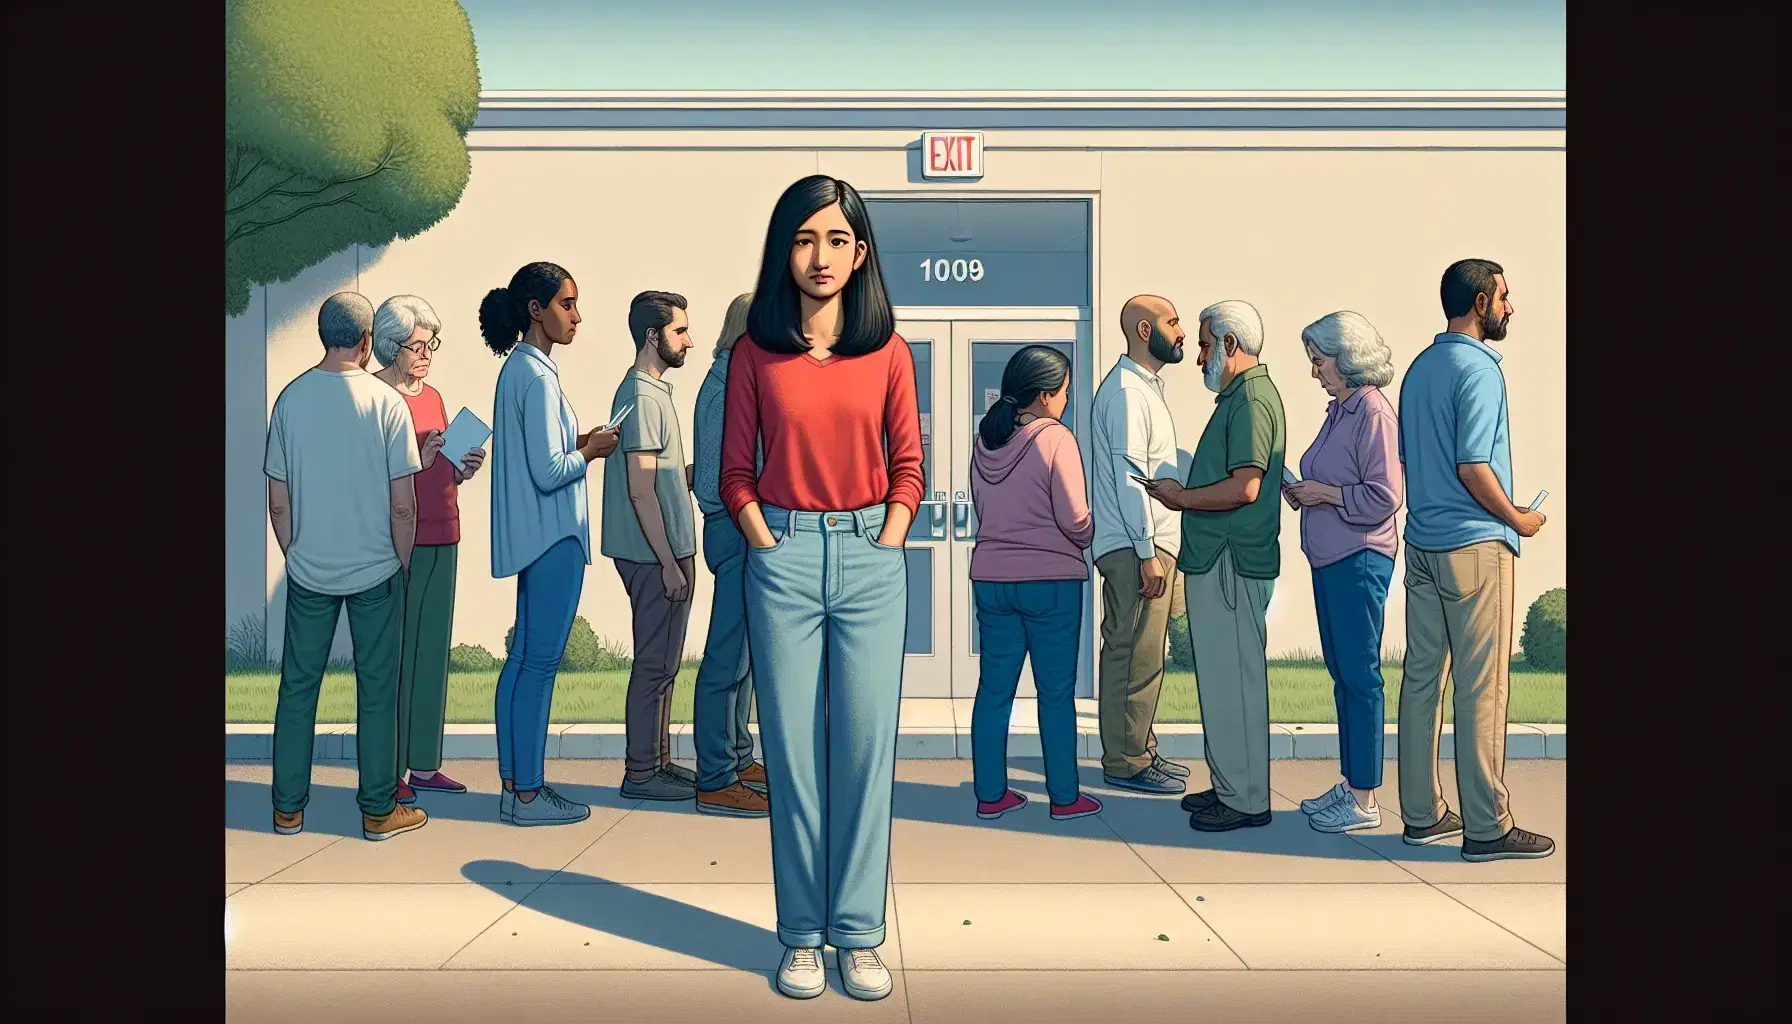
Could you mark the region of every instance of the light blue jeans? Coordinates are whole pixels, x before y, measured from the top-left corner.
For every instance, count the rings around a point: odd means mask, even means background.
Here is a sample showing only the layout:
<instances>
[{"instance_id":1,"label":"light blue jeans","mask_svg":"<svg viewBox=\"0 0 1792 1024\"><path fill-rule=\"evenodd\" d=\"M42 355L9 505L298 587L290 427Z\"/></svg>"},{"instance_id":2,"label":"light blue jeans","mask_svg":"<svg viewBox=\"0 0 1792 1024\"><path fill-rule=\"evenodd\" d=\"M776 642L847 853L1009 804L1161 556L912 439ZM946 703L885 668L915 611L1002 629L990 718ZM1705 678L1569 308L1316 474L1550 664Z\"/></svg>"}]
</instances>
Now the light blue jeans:
<instances>
[{"instance_id":1,"label":"light blue jeans","mask_svg":"<svg viewBox=\"0 0 1792 1024\"><path fill-rule=\"evenodd\" d=\"M558 541L519 574L515 634L496 688L494 717L501 779L512 781L516 789L525 792L539 790L544 783L546 741L553 687L576 612L587 565L583 546L577 538L569 537Z\"/></svg>"},{"instance_id":2,"label":"light blue jeans","mask_svg":"<svg viewBox=\"0 0 1792 1024\"><path fill-rule=\"evenodd\" d=\"M763 550L748 547L745 576L750 658L757 688L762 747L769 789L771 845L780 942L789 947L875 948L884 942L894 768L906 626L907 568L905 550L876 543L886 512L882 505L854 511L812 512L761 506L776 544Z\"/></svg>"},{"instance_id":3,"label":"light blue jeans","mask_svg":"<svg viewBox=\"0 0 1792 1024\"><path fill-rule=\"evenodd\" d=\"M1006 751L1012 709L1024 659L1030 654L1038 701L1037 714L1049 802L1060 807L1076 803L1080 793L1077 774L1074 694L1081 623L1083 580L1036 580L1019 582L972 581L979 630L980 674L971 723L974 787L976 799L987 804L1001 800L1008 790Z\"/></svg>"},{"instance_id":4,"label":"light blue jeans","mask_svg":"<svg viewBox=\"0 0 1792 1024\"><path fill-rule=\"evenodd\" d=\"M706 517L703 526L703 557L714 578L715 588L704 653L694 686L693 728L699 789L711 793L737 783L739 770L752 765L754 745L749 726L754 689L747 651L744 573L746 542L732 518L723 513Z\"/></svg>"}]
</instances>

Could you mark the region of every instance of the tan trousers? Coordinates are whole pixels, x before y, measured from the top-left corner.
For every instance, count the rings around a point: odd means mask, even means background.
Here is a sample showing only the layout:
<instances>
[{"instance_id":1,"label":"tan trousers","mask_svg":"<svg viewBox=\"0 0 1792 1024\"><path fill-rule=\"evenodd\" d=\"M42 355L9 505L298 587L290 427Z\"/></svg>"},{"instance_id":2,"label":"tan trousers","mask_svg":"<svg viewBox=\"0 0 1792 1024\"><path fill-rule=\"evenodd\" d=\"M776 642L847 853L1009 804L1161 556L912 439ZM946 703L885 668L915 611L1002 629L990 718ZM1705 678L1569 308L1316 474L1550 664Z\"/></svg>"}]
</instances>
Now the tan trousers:
<instances>
[{"instance_id":1,"label":"tan trousers","mask_svg":"<svg viewBox=\"0 0 1792 1024\"><path fill-rule=\"evenodd\" d=\"M1224 805L1243 814L1254 815L1270 811L1269 704L1267 690L1266 612L1275 582L1238 576L1229 546L1208 572L1188 575L1188 615L1205 744L1205 757L1216 795Z\"/></svg>"},{"instance_id":2,"label":"tan trousers","mask_svg":"<svg viewBox=\"0 0 1792 1024\"><path fill-rule=\"evenodd\" d=\"M1176 559L1160 548L1157 555L1167 573L1165 593L1149 601L1140 595L1140 559L1130 547L1108 552L1095 562L1102 579L1103 618L1101 627L1102 645L1098 667L1098 708L1104 774L1114 777L1130 777L1152 764L1158 750L1153 725L1161 688L1167 651L1168 627L1173 605L1180 603L1181 573L1176 570Z\"/></svg>"},{"instance_id":3,"label":"tan trousers","mask_svg":"<svg viewBox=\"0 0 1792 1024\"><path fill-rule=\"evenodd\" d=\"M1442 694L1446 672L1453 681L1455 766L1464 837L1478 841L1498 840L1513 827L1508 792L1503 781L1509 692L1509 665L1514 606L1515 555L1504 543L1489 541L1437 554L1408 548L1406 558L1406 651L1398 714L1398 771L1402 817L1407 825L1422 829L1436 824L1447 810L1438 774L1439 743L1443 721Z\"/></svg>"}]
</instances>

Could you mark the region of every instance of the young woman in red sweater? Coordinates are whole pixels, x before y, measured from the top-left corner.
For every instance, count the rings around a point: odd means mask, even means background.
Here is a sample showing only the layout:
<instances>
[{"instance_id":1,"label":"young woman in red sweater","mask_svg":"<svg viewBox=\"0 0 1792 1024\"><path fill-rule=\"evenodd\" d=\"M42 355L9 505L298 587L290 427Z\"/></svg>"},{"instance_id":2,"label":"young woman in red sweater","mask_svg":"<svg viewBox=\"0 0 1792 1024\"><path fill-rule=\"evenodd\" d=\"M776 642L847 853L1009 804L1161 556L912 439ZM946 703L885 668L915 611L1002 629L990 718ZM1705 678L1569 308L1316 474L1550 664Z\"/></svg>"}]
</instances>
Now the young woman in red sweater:
<instances>
[{"instance_id":1,"label":"young woman in red sweater","mask_svg":"<svg viewBox=\"0 0 1792 1024\"><path fill-rule=\"evenodd\" d=\"M837 947L844 986L854 998L881 999L891 991L891 976L875 950L884 941L891 807L907 605L906 535L925 487L914 366L908 343L896 333L865 205L851 185L823 174L799 180L783 193L772 212L747 335L736 344L728 378L720 492L748 543L745 579L750 654L756 685L769 794L779 939L787 946L776 984L795 999L818 996L826 987L820 947ZM764 469L755 471L756 442L763 442Z\"/></svg>"}]
</instances>

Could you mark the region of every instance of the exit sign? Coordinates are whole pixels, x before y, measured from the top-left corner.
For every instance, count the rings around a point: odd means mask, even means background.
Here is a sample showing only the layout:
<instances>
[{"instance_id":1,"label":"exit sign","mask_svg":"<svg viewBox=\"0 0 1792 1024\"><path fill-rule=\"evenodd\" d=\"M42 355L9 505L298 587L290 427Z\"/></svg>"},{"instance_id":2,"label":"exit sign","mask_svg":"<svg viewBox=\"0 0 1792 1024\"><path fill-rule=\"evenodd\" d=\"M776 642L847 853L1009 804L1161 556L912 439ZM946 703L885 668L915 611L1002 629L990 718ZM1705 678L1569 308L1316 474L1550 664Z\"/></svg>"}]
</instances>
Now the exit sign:
<instances>
[{"instance_id":1,"label":"exit sign","mask_svg":"<svg viewBox=\"0 0 1792 1024\"><path fill-rule=\"evenodd\" d=\"M984 140L982 132L924 132L921 139L924 178L976 179L984 176Z\"/></svg>"}]
</instances>

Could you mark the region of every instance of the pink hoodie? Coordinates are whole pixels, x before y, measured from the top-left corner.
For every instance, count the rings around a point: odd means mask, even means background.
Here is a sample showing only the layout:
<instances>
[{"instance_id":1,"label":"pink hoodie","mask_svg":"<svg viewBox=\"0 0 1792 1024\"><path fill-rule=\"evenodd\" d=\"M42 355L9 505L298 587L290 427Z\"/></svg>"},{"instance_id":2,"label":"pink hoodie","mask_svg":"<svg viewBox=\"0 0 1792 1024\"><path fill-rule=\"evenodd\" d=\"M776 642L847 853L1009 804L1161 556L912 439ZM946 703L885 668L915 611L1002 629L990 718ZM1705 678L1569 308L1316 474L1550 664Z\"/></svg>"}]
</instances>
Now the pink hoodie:
<instances>
[{"instance_id":1,"label":"pink hoodie","mask_svg":"<svg viewBox=\"0 0 1792 1024\"><path fill-rule=\"evenodd\" d=\"M978 520L977 539L971 561L970 578L977 581L1000 582L1088 579L1084 552L1092 542L1094 528L1078 446L1072 432L1058 421L1040 417L1018 429L1008 442L992 453L978 436L973 447L972 496Z\"/></svg>"}]
</instances>

